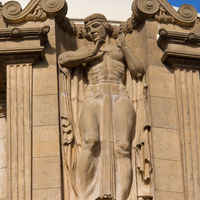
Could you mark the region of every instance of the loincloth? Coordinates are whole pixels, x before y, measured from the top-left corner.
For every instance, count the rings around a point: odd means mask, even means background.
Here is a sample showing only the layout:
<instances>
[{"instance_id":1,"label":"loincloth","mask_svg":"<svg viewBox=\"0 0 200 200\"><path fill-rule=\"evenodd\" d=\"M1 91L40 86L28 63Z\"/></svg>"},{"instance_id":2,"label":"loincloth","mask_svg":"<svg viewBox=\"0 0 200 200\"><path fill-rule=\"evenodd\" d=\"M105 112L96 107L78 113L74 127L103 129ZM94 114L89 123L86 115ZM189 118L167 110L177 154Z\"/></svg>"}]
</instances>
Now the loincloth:
<instances>
[{"instance_id":1,"label":"loincloth","mask_svg":"<svg viewBox=\"0 0 200 200\"><path fill-rule=\"evenodd\" d=\"M122 82L114 81L110 81L111 80L107 81L103 81L94 83L90 83L87 87L86 91L85 98L100 98L106 96L104 95L109 95L119 97L124 97L128 98L128 94L127 90L125 86Z\"/></svg>"}]
</instances>

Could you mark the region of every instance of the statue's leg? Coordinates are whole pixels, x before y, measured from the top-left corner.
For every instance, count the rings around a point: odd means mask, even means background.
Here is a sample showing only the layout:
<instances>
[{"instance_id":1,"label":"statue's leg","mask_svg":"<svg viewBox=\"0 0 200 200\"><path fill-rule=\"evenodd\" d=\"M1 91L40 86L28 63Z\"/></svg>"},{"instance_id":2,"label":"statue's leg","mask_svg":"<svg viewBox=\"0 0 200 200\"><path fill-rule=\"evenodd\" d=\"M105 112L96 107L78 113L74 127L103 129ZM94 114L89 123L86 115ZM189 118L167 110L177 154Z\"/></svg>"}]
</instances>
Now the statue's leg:
<instances>
[{"instance_id":1,"label":"statue's leg","mask_svg":"<svg viewBox=\"0 0 200 200\"><path fill-rule=\"evenodd\" d=\"M96 187L95 184L96 181L94 180L96 177L98 161L98 157L100 152L100 145L99 124L99 107L97 101L94 99L89 99L84 102L84 105L82 110L81 113L79 121L79 127L81 135L82 140L82 144L81 148L80 157L78 160L78 165L80 188L81 189L80 194L83 200L87 199L88 195L93 192L91 189Z\"/></svg>"},{"instance_id":2,"label":"statue's leg","mask_svg":"<svg viewBox=\"0 0 200 200\"><path fill-rule=\"evenodd\" d=\"M116 184L116 200L125 200L128 198L130 191L132 180L132 169L130 156L130 150L132 142L133 134L133 128L134 124L135 114L133 106L128 98L124 97L120 97L114 104L113 110L113 114L114 136L114 142L115 158L116 162L115 166Z\"/></svg>"}]
</instances>

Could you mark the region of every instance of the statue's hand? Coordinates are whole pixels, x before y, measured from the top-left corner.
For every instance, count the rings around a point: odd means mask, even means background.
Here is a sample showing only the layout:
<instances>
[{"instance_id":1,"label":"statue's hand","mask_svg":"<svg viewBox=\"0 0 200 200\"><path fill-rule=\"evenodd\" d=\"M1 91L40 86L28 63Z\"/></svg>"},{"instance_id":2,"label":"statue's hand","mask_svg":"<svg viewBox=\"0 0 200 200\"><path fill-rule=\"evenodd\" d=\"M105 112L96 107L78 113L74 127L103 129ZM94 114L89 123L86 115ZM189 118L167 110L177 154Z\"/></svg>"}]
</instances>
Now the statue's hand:
<instances>
[{"instance_id":1,"label":"statue's hand","mask_svg":"<svg viewBox=\"0 0 200 200\"><path fill-rule=\"evenodd\" d=\"M86 63L95 61L101 58L103 58L101 57L105 54L103 53L105 52L99 51L97 54L87 58L85 61Z\"/></svg>"},{"instance_id":2,"label":"statue's hand","mask_svg":"<svg viewBox=\"0 0 200 200\"><path fill-rule=\"evenodd\" d=\"M103 40L98 40L100 41L97 41L94 47L89 50L90 52L90 56L94 56L97 55L97 54L99 51L101 47L104 42Z\"/></svg>"}]
</instances>

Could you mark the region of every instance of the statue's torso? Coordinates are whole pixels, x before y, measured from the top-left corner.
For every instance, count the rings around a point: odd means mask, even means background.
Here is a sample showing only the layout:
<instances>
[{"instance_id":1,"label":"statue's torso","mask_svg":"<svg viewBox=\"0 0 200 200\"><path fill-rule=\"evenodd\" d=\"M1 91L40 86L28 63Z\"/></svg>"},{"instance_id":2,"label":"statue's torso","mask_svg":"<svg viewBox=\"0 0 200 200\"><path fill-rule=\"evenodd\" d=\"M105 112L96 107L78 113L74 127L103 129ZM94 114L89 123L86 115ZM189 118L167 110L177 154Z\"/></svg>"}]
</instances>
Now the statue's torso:
<instances>
[{"instance_id":1,"label":"statue's torso","mask_svg":"<svg viewBox=\"0 0 200 200\"><path fill-rule=\"evenodd\" d=\"M121 49L119 48L115 45L116 46L108 46L100 49L103 53L104 51L103 57L99 60L90 64L87 74L89 84L87 88L86 97L101 97L107 94L108 95L113 95L119 98L119 96L124 96L128 97L128 94L126 88L123 83L123 81L125 76L125 72L124 55Z\"/></svg>"},{"instance_id":2,"label":"statue's torso","mask_svg":"<svg viewBox=\"0 0 200 200\"><path fill-rule=\"evenodd\" d=\"M88 69L88 73L87 76L89 83L108 82L117 82L122 83L123 81L124 76L125 72L124 57L122 50L115 45L116 46L112 46L102 47L100 51L104 52L103 57L99 60L93 63L91 63Z\"/></svg>"}]
</instances>

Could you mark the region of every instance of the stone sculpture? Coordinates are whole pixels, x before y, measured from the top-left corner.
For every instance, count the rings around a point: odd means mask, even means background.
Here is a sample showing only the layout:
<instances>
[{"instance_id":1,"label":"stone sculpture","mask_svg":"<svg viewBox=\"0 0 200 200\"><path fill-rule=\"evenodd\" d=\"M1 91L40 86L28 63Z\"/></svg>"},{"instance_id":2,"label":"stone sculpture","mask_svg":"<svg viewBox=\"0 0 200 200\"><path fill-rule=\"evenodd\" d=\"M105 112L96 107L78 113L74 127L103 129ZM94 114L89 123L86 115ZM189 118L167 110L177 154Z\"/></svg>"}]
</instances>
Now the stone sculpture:
<instances>
[{"instance_id":1,"label":"stone sculpture","mask_svg":"<svg viewBox=\"0 0 200 200\"><path fill-rule=\"evenodd\" d=\"M99 14L92 15L85 19L85 25L76 23L76 19L69 19L66 15L68 8L66 0L31 0L23 10L18 2L10 1L0 6L0 142L0 200L39 200L43 199L66 200L154 200L178 199L185 200L200 200L199 184L200 176L200 121L200 89L200 18L195 8L185 3L176 11L167 0L134 0L132 6L132 14L125 22L116 22L111 26L103 15ZM114 13L115 5L112 6Z\"/></svg>"},{"instance_id":2,"label":"stone sculpture","mask_svg":"<svg viewBox=\"0 0 200 200\"><path fill-rule=\"evenodd\" d=\"M133 101L126 90L127 82L135 80L136 85L144 83L143 78L145 71L144 67L127 46L123 35L118 41L111 42L112 28L103 14L94 14L87 17L84 21L86 30L89 37L94 43L91 48L81 48L76 51L66 51L59 56L59 61L60 69L62 73L60 79L61 121L63 134L62 139L64 146L64 159L65 159L70 183L74 191L74 197L82 200L109 199L126 200L130 195L133 180L132 175L132 144L135 137L135 131L137 120ZM143 103L141 112L146 115L145 103ZM149 127L148 121L146 124L141 123L143 127ZM144 122L146 117L141 118ZM75 95L71 94L77 91ZM146 134L148 138L148 130Z\"/></svg>"}]
</instances>

